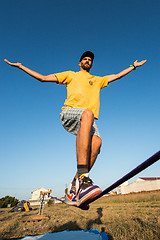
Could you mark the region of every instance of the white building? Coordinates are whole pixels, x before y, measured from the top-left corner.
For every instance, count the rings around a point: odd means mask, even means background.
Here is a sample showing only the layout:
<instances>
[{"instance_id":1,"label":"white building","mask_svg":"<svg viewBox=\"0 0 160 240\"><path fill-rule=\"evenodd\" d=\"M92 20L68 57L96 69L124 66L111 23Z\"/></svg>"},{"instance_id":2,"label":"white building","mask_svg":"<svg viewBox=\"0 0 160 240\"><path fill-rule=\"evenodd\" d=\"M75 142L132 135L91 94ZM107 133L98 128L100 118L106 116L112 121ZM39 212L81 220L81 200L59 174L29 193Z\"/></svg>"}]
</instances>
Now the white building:
<instances>
[{"instance_id":1,"label":"white building","mask_svg":"<svg viewBox=\"0 0 160 240\"><path fill-rule=\"evenodd\" d=\"M140 178L140 176L136 181L130 184L128 184L128 181L127 181L121 185L117 188L117 194L126 194L134 192L151 191L155 190L159 190L160 188L160 177L144 177Z\"/></svg>"},{"instance_id":2,"label":"white building","mask_svg":"<svg viewBox=\"0 0 160 240\"><path fill-rule=\"evenodd\" d=\"M42 187L39 188L31 192L32 196L33 197L28 200L29 201L31 206L38 205L40 205L41 201L41 192L46 192L49 190ZM45 205L51 198L50 193L44 195L44 199Z\"/></svg>"}]
</instances>

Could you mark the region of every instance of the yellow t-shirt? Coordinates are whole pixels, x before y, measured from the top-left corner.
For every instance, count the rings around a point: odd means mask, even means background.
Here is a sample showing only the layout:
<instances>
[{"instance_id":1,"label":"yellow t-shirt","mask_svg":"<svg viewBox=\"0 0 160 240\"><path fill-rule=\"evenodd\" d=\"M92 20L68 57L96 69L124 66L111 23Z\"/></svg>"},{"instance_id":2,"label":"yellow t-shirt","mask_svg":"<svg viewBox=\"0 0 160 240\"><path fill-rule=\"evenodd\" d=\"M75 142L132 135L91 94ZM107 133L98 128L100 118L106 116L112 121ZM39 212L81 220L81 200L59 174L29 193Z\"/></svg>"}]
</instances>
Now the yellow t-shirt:
<instances>
[{"instance_id":1,"label":"yellow t-shirt","mask_svg":"<svg viewBox=\"0 0 160 240\"><path fill-rule=\"evenodd\" d=\"M82 108L83 109L88 109L92 111L94 115L94 116L97 120L99 115L100 97L100 89L104 87L108 86L108 76L101 77L97 76L92 76L90 73L81 71L77 72L70 71L66 71L66 72L57 73L55 74L58 80L59 85L60 84L65 84L67 87L67 99L66 99L64 104L65 106Z\"/></svg>"}]
</instances>

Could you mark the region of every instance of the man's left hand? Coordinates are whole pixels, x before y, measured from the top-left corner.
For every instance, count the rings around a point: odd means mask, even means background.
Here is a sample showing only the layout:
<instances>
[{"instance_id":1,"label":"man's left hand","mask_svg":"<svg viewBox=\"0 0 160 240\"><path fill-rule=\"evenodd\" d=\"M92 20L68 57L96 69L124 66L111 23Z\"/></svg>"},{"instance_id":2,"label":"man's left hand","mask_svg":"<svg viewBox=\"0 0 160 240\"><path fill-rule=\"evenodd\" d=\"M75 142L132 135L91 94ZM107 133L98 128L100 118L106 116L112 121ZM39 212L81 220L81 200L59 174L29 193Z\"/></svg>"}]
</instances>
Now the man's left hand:
<instances>
[{"instance_id":1,"label":"man's left hand","mask_svg":"<svg viewBox=\"0 0 160 240\"><path fill-rule=\"evenodd\" d=\"M134 66L137 67L141 66L148 60L144 60L140 62L139 63L137 59L134 63Z\"/></svg>"}]
</instances>

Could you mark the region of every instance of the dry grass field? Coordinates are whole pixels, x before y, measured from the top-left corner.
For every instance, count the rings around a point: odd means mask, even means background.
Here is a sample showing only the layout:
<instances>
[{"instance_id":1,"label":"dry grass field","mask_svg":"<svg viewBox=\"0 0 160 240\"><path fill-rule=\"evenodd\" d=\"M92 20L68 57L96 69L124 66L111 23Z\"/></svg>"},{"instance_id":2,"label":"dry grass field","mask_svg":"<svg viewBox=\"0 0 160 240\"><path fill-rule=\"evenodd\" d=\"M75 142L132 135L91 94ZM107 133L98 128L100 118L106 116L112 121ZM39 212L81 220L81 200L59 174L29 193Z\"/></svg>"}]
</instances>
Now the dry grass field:
<instances>
[{"instance_id":1,"label":"dry grass field","mask_svg":"<svg viewBox=\"0 0 160 240\"><path fill-rule=\"evenodd\" d=\"M77 208L68 206L64 204L57 204L45 205L44 211L44 215L49 218L39 221L32 221L34 217L38 214L38 207L29 212L8 213L8 209L0 209L0 240L9 239L19 239L24 237L27 235L34 235L43 234L47 232L55 232L62 231L67 229L72 230L88 229L92 228L101 231L105 231L108 235L110 240L156 240L160 239L160 191L156 191L152 192L148 192L133 194L106 197L102 198L91 204L89 211L84 211Z\"/></svg>"}]
</instances>

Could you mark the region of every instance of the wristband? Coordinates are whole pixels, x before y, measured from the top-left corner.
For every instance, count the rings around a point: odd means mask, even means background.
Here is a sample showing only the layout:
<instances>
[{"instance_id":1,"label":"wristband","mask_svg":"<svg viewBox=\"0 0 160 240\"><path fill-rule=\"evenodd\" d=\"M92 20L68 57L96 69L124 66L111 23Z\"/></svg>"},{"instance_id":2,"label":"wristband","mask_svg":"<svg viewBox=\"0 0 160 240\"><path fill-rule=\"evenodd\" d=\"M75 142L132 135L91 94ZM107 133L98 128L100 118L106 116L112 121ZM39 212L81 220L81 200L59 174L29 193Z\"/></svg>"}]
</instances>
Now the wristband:
<instances>
[{"instance_id":1,"label":"wristband","mask_svg":"<svg viewBox=\"0 0 160 240\"><path fill-rule=\"evenodd\" d=\"M134 68L133 69L134 71L136 68L134 64L129 66Z\"/></svg>"}]
</instances>

